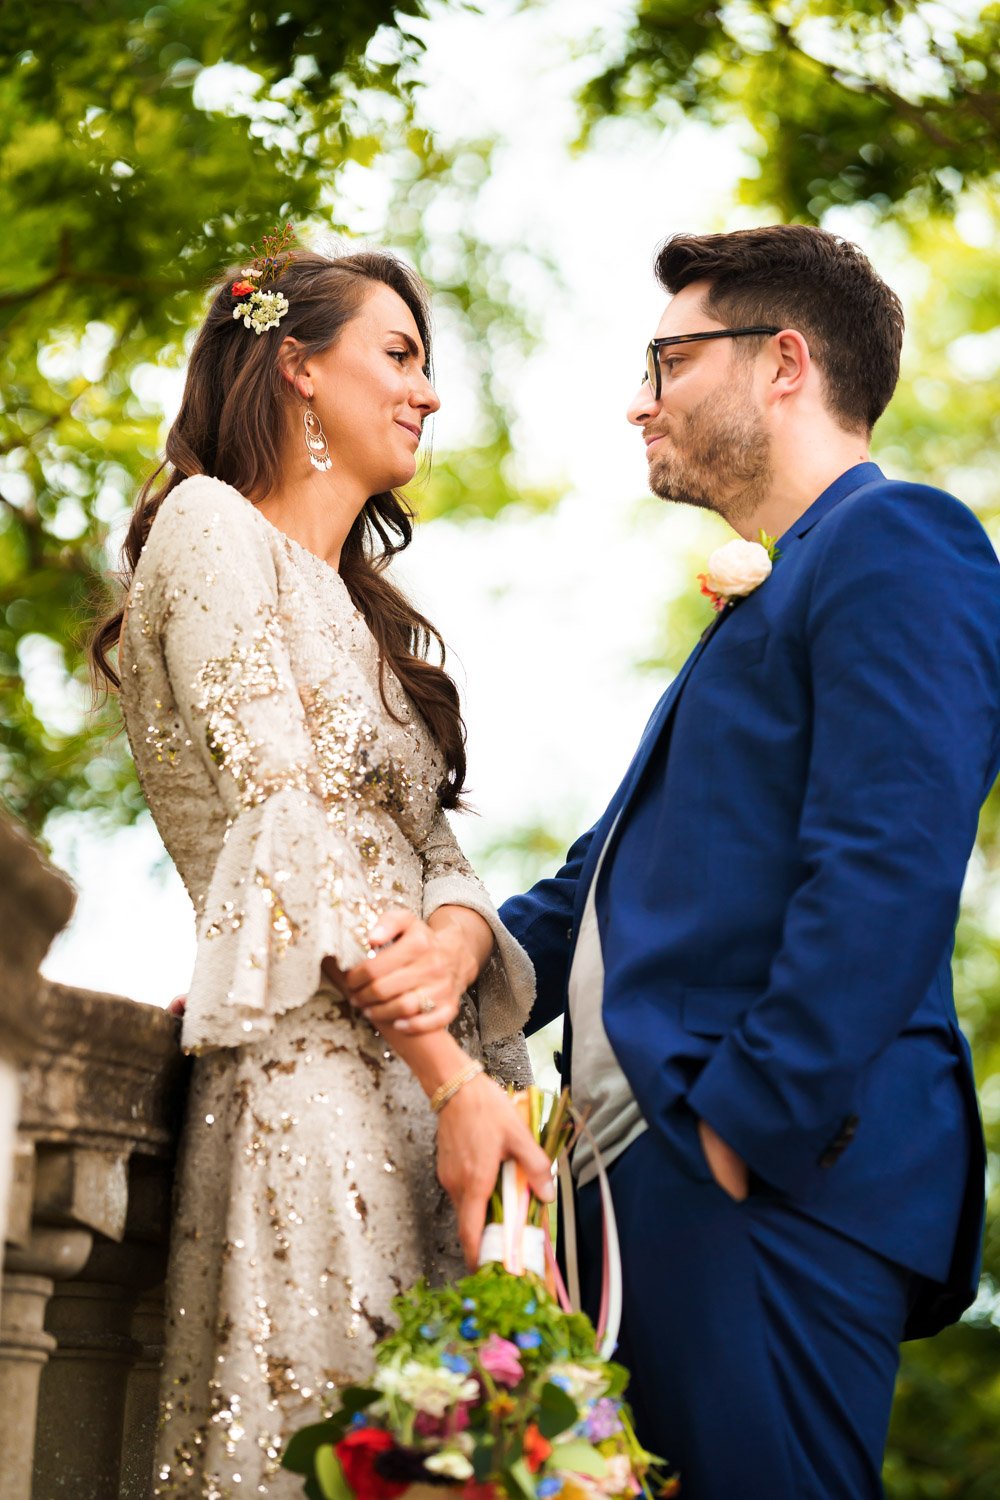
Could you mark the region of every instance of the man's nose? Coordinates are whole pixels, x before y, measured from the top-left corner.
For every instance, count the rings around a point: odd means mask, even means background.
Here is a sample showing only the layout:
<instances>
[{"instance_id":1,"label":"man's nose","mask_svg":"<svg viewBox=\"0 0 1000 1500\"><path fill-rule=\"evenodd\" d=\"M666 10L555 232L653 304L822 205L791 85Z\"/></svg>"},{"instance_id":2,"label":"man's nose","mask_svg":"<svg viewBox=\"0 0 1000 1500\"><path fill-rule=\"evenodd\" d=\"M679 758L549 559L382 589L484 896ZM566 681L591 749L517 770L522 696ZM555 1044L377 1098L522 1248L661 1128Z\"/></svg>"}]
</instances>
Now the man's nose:
<instances>
[{"instance_id":1,"label":"man's nose","mask_svg":"<svg viewBox=\"0 0 1000 1500\"><path fill-rule=\"evenodd\" d=\"M627 419L631 424L642 427L659 411L660 403L654 396L648 380L644 380L627 410Z\"/></svg>"}]
</instances>

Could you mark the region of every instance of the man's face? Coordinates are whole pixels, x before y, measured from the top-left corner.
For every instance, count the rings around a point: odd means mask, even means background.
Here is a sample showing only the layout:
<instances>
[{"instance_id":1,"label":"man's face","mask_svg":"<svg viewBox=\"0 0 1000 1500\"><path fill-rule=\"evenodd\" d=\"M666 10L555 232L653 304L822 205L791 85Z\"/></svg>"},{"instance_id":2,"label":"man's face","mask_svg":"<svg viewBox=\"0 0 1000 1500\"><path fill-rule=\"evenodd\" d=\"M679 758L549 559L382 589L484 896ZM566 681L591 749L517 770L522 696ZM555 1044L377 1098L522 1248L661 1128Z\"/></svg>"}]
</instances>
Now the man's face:
<instances>
[{"instance_id":1,"label":"man's face","mask_svg":"<svg viewBox=\"0 0 1000 1500\"><path fill-rule=\"evenodd\" d=\"M717 339L660 349L661 393L658 400L646 381L628 410L628 420L642 429L647 448L650 489L662 498L718 511L731 521L752 513L765 493L770 477L770 442L754 389L754 360L739 349L737 340ZM703 312L702 302L709 284L701 282L689 285L671 299L657 327L656 337L708 331L727 326Z\"/></svg>"}]
</instances>

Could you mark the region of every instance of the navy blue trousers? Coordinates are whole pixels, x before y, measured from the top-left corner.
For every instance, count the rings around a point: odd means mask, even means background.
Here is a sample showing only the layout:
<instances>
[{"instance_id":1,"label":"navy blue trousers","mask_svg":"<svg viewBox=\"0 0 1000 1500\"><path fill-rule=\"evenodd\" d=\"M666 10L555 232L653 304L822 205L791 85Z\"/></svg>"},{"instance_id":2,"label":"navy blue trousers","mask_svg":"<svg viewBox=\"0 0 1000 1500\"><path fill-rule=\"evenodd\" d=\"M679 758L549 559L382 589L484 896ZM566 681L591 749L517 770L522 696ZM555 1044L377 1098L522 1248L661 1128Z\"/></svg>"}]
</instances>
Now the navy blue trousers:
<instances>
[{"instance_id":1,"label":"navy blue trousers","mask_svg":"<svg viewBox=\"0 0 1000 1500\"><path fill-rule=\"evenodd\" d=\"M911 1273L797 1212L782 1196L755 1181L748 1199L738 1204L714 1183L695 1140L683 1154L649 1129L612 1164L609 1172L621 1240L624 1277L624 1314L617 1358L631 1370L629 1393L640 1439L681 1474L682 1500L871 1500L883 1494L880 1473L902 1334L913 1280ZM593 1182L577 1194L581 1273L584 1306L594 1316L600 1289L601 1218L598 1186Z\"/></svg>"}]
</instances>

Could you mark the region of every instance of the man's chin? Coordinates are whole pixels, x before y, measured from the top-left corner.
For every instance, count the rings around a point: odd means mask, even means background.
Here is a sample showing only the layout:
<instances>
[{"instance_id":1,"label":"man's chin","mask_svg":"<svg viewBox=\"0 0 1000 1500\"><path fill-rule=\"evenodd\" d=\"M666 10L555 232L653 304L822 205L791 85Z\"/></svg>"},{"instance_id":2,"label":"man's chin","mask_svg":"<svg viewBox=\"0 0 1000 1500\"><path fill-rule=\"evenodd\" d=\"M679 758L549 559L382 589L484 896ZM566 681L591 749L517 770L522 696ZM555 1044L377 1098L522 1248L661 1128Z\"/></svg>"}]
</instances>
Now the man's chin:
<instances>
[{"instance_id":1,"label":"man's chin","mask_svg":"<svg viewBox=\"0 0 1000 1500\"><path fill-rule=\"evenodd\" d=\"M715 509L712 500L707 494L693 489L678 476L658 470L655 465L651 465L649 476L650 489L657 497L667 501L703 509Z\"/></svg>"}]
</instances>

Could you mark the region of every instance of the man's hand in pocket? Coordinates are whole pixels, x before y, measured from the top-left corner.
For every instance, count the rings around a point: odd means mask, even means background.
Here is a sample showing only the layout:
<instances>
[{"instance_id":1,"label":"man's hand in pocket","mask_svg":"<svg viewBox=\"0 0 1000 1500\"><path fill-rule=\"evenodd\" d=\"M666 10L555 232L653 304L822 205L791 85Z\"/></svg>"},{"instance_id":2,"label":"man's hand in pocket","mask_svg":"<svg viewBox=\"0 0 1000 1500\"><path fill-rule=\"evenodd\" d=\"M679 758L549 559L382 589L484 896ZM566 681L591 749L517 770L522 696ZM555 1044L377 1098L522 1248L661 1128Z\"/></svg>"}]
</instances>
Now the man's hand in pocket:
<instances>
[{"instance_id":1,"label":"man's hand in pocket","mask_svg":"<svg viewBox=\"0 0 1000 1500\"><path fill-rule=\"evenodd\" d=\"M749 1175L746 1163L717 1133L704 1119L698 1119L699 1140L707 1163L718 1186L736 1201L745 1201L749 1190Z\"/></svg>"}]
</instances>

